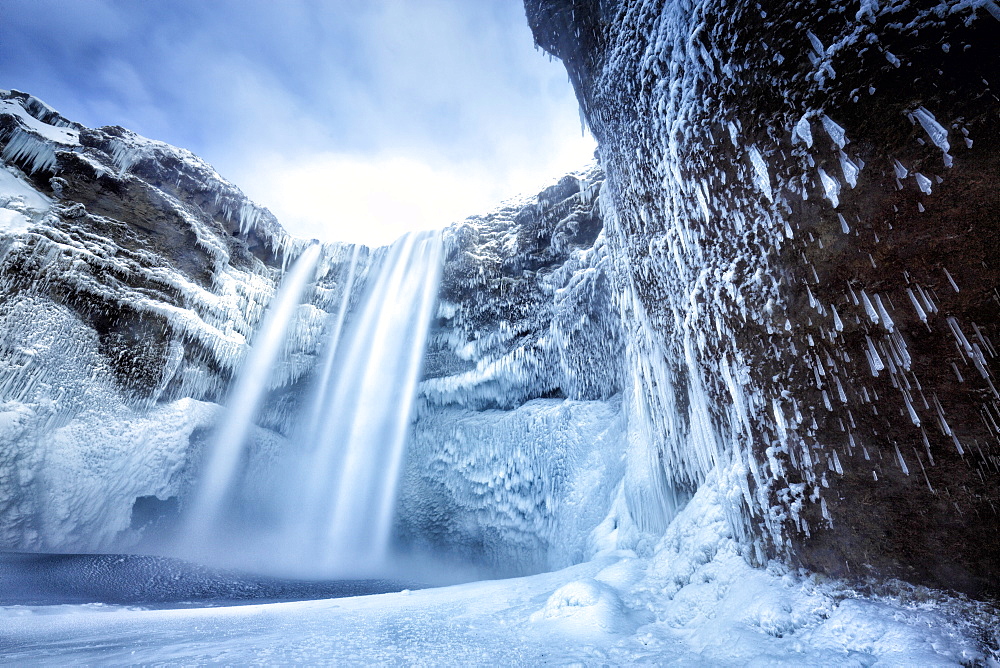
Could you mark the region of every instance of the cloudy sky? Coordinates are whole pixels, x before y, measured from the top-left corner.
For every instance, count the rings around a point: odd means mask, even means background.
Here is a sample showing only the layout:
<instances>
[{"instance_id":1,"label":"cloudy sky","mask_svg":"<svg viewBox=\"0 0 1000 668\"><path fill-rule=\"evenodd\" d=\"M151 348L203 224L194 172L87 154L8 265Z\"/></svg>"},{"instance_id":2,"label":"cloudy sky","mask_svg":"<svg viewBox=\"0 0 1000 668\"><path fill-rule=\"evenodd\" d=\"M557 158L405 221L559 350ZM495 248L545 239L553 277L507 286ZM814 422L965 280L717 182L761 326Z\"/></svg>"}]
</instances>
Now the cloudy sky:
<instances>
[{"instance_id":1,"label":"cloudy sky","mask_svg":"<svg viewBox=\"0 0 1000 668\"><path fill-rule=\"evenodd\" d=\"M520 0L147 0L0 0L0 86L34 93L72 119L89 126L120 124L146 136L193 150L260 203L272 209L288 230L301 236L385 244L407 229L435 227L490 209L506 197L534 191L559 175L583 166L593 156L593 139L582 135L577 105L561 64L534 48Z\"/></svg>"}]
</instances>

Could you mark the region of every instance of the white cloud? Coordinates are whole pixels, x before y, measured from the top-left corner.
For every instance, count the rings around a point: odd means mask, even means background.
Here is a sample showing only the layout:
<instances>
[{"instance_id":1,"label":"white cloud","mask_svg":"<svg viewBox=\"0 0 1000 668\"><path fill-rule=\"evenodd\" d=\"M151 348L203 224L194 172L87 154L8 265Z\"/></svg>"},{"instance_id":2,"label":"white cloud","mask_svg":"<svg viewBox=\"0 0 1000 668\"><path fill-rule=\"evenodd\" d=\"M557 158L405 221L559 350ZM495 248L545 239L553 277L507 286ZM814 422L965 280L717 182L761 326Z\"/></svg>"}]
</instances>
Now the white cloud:
<instances>
[{"instance_id":1,"label":"white cloud","mask_svg":"<svg viewBox=\"0 0 1000 668\"><path fill-rule=\"evenodd\" d=\"M272 209L292 234L382 244L409 229L436 227L489 210L510 196L535 193L546 183L589 162L594 141L580 136L577 105L562 65L534 49L520 0L371 0L344 2L288 0L278 3L231 0L122 3L112 0L2 0L13 22L0 21L0 42L10 47L5 87L16 86L40 95L71 118L91 125L120 124L150 137L185 147L202 156L255 200Z\"/></svg>"},{"instance_id":2,"label":"white cloud","mask_svg":"<svg viewBox=\"0 0 1000 668\"><path fill-rule=\"evenodd\" d=\"M474 214L486 213L503 200L522 193L532 194L561 174L583 167L592 156L594 145L591 137L581 137L579 141L565 144L545 162L534 167L494 172L480 166L432 165L412 158L396 156L372 157L320 152L292 161L280 155L263 156L234 179L256 201L270 208L289 232L302 237L380 245L389 243L409 230L440 228Z\"/></svg>"}]
</instances>

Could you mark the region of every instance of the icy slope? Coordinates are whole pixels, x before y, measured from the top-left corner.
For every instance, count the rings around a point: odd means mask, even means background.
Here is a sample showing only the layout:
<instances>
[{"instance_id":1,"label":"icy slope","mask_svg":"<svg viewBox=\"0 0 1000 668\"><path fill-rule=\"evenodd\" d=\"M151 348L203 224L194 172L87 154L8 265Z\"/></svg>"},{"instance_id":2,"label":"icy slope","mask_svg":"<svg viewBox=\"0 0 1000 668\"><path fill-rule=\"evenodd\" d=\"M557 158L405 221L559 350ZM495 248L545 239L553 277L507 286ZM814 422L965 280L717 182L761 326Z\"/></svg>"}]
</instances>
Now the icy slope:
<instances>
[{"instance_id":1,"label":"icy slope","mask_svg":"<svg viewBox=\"0 0 1000 668\"><path fill-rule=\"evenodd\" d=\"M629 425L648 445L649 483L629 504L649 527L658 525L656 490L691 490L718 466L732 474L729 519L759 564L776 555L830 575L875 572L973 592L996 591L1000 566L996 538L1000 529L1000 357L1000 267L997 263L1000 156L996 73L1000 68L1000 10L993 0L862 2L832 1L729 3L714 0L525 0L536 42L565 62L607 173L601 201L614 298L628 324L623 342L629 356L625 402Z\"/></svg>"},{"instance_id":2,"label":"icy slope","mask_svg":"<svg viewBox=\"0 0 1000 668\"><path fill-rule=\"evenodd\" d=\"M834 580L797 576L776 565L761 571L747 566L727 529L713 474L667 532L654 559L642 559L625 552L610 553L564 570L531 577L365 597L225 608L154 610L94 605L35 608L15 606L0 609L0 627L5 661L133 663L329 663L341 665L396 663L444 665L637 665L730 665L752 663L772 665L981 665L996 655L997 612L981 605L902 585L879 596L866 597Z\"/></svg>"}]
</instances>

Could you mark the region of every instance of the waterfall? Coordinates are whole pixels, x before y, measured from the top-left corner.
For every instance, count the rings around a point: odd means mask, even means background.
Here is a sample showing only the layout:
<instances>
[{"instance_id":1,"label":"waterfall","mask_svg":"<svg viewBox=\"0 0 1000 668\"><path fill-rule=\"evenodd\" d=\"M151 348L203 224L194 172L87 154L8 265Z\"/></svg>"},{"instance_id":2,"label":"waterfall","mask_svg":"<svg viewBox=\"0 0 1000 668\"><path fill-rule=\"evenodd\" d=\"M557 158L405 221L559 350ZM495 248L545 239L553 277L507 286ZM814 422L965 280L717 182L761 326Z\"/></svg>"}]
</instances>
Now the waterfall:
<instances>
[{"instance_id":1,"label":"waterfall","mask_svg":"<svg viewBox=\"0 0 1000 668\"><path fill-rule=\"evenodd\" d=\"M318 381L314 386L307 416L306 428L302 435L312 434L318 431L327 407L330 403L329 391L332 385L331 381L336 354L346 317L355 280L361 246L354 245L339 308L328 337L321 369Z\"/></svg>"},{"instance_id":2,"label":"waterfall","mask_svg":"<svg viewBox=\"0 0 1000 668\"><path fill-rule=\"evenodd\" d=\"M211 533L219 528L240 469L247 436L253 424L253 418L268 386L268 380L303 292L311 280L320 254L320 246L315 244L308 247L295 262L284 278L272 303L268 309L230 394L222 420L215 433L205 457L195 495L187 516L187 541L197 545L204 542Z\"/></svg>"},{"instance_id":3,"label":"waterfall","mask_svg":"<svg viewBox=\"0 0 1000 668\"><path fill-rule=\"evenodd\" d=\"M243 479L248 436L301 295L311 279L319 254L319 246L312 246L292 265L265 317L231 393L225 413L210 445L187 517L182 549L186 554L230 561L236 555L258 567L325 573L335 570L370 569L384 563L389 547L398 485L429 325L435 305L442 261L442 244L439 232L409 233L387 248L367 271L365 285L359 299L354 288L359 271L361 248L355 247L347 269L337 310L331 315L322 354L286 442L268 469L268 480L256 483Z\"/></svg>"},{"instance_id":4,"label":"waterfall","mask_svg":"<svg viewBox=\"0 0 1000 668\"><path fill-rule=\"evenodd\" d=\"M370 272L366 292L345 327L346 296L329 339L324 363L300 423L305 428L297 435L292 464L285 469L286 480L279 485L285 494L280 522L284 545L292 562L312 568L340 568L360 564L370 567L386 557L392 525L397 488L413 402L422 364L427 333L435 304L441 265L441 240L438 232L408 233L389 248L380 267Z\"/></svg>"}]
</instances>

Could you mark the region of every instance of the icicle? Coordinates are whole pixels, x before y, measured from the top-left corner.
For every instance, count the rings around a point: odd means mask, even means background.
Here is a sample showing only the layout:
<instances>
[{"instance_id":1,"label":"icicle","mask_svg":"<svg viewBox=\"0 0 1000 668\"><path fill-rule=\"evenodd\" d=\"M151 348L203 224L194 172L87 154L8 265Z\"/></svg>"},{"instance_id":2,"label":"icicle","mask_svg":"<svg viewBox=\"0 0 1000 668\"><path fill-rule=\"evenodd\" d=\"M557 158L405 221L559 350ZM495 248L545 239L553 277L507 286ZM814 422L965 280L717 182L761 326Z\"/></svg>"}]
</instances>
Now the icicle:
<instances>
[{"instance_id":1,"label":"icicle","mask_svg":"<svg viewBox=\"0 0 1000 668\"><path fill-rule=\"evenodd\" d=\"M826 196L835 209L839 206L840 183L835 179L827 174L822 168L818 168L818 173Z\"/></svg>"},{"instance_id":2,"label":"icicle","mask_svg":"<svg viewBox=\"0 0 1000 668\"><path fill-rule=\"evenodd\" d=\"M807 36L817 56L821 57L825 54L825 49L822 43L816 35L811 31L807 30Z\"/></svg>"},{"instance_id":3,"label":"icicle","mask_svg":"<svg viewBox=\"0 0 1000 668\"><path fill-rule=\"evenodd\" d=\"M813 138L810 124L807 116L803 116L796 124L793 131L793 142L796 138L805 143L807 148L811 148L813 144Z\"/></svg>"},{"instance_id":4,"label":"icicle","mask_svg":"<svg viewBox=\"0 0 1000 668\"><path fill-rule=\"evenodd\" d=\"M865 311L872 323L877 324L879 323L879 317L877 312L865 291L861 290L861 296Z\"/></svg>"},{"instance_id":5,"label":"icicle","mask_svg":"<svg viewBox=\"0 0 1000 668\"><path fill-rule=\"evenodd\" d=\"M758 187L768 200L774 202L769 172L762 156L756 146L751 146L748 152L754 171L756 179L755 180Z\"/></svg>"},{"instance_id":6,"label":"icicle","mask_svg":"<svg viewBox=\"0 0 1000 668\"><path fill-rule=\"evenodd\" d=\"M923 323L927 324L927 317L926 313L910 287L907 287L906 290L910 300L919 318Z\"/></svg>"},{"instance_id":7,"label":"icicle","mask_svg":"<svg viewBox=\"0 0 1000 668\"><path fill-rule=\"evenodd\" d=\"M904 474L909 475L909 471L907 466L904 460L897 444L894 444L895 450L897 456L898 462Z\"/></svg>"},{"instance_id":8,"label":"icicle","mask_svg":"<svg viewBox=\"0 0 1000 668\"><path fill-rule=\"evenodd\" d=\"M918 172L914 175L919 188L921 191L928 195L932 194L932 182L926 176Z\"/></svg>"},{"instance_id":9,"label":"icicle","mask_svg":"<svg viewBox=\"0 0 1000 668\"><path fill-rule=\"evenodd\" d=\"M838 148L843 149L848 142L844 129L826 115L824 115L820 118L824 128L835 144ZM841 151L842 160L847 158Z\"/></svg>"},{"instance_id":10,"label":"icicle","mask_svg":"<svg viewBox=\"0 0 1000 668\"><path fill-rule=\"evenodd\" d=\"M946 268L942 267L943 270L951 286L957 294L960 290L957 284L950 273Z\"/></svg>"},{"instance_id":11,"label":"icicle","mask_svg":"<svg viewBox=\"0 0 1000 668\"><path fill-rule=\"evenodd\" d=\"M861 171L856 164L842 151L839 154L841 166L845 179L852 189L856 187L858 175Z\"/></svg>"},{"instance_id":12,"label":"icicle","mask_svg":"<svg viewBox=\"0 0 1000 668\"><path fill-rule=\"evenodd\" d=\"M933 143L945 153L948 153L950 146L948 139L948 133L946 129L936 121L935 117L928 110L921 106L914 111L913 115L927 133Z\"/></svg>"},{"instance_id":13,"label":"icicle","mask_svg":"<svg viewBox=\"0 0 1000 668\"><path fill-rule=\"evenodd\" d=\"M850 232L850 228L843 215L838 212L838 218L841 224L842 232L846 234Z\"/></svg>"},{"instance_id":14,"label":"icicle","mask_svg":"<svg viewBox=\"0 0 1000 668\"><path fill-rule=\"evenodd\" d=\"M57 162L55 151L52 145L31 133L16 128L0 154L4 160L12 162L23 161L27 164L29 173L33 174L39 171L52 171Z\"/></svg>"},{"instance_id":15,"label":"icicle","mask_svg":"<svg viewBox=\"0 0 1000 668\"><path fill-rule=\"evenodd\" d=\"M895 327L894 323L883 305L880 295L875 292L874 297L880 319L883 326L890 332L894 331Z\"/></svg>"}]
</instances>

